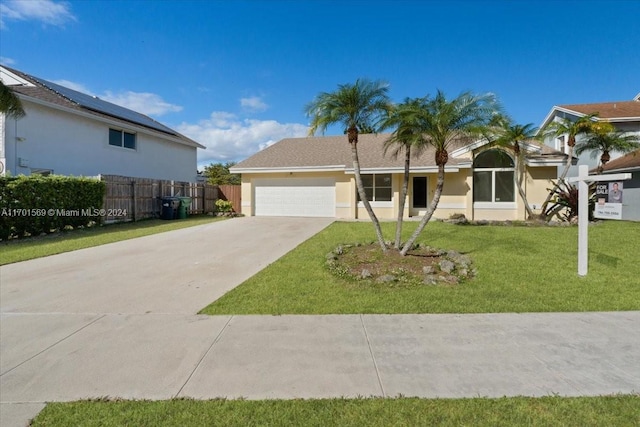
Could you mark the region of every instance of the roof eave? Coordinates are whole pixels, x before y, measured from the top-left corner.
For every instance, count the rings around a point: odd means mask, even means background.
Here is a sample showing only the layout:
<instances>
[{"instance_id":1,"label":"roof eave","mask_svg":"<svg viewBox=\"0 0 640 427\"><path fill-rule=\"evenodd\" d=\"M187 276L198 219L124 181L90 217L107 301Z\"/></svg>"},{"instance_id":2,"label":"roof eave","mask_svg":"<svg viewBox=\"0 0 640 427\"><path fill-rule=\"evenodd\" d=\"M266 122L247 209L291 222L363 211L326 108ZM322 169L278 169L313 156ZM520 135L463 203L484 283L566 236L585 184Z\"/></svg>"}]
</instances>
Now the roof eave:
<instances>
[{"instance_id":1,"label":"roof eave","mask_svg":"<svg viewBox=\"0 0 640 427\"><path fill-rule=\"evenodd\" d=\"M317 166L279 167L231 167L230 172L234 174L247 174L270 173L282 173L305 172L326 172L345 171L345 165L330 165L328 166Z\"/></svg>"}]
</instances>

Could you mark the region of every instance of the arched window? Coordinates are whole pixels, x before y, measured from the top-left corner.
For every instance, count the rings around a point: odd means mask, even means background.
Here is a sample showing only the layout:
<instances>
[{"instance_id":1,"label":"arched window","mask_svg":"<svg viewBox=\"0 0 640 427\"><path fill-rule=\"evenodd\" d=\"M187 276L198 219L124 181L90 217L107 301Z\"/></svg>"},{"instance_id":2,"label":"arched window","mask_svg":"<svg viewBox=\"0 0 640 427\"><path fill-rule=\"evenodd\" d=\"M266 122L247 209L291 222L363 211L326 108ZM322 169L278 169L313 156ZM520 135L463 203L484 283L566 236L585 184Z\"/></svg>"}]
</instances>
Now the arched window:
<instances>
[{"instance_id":1,"label":"arched window","mask_svg":"<svg viewBox=\"0 0 640 427\"><path fill-rule=\"evenodd\" d=\"M504 203L515 203L514 163L512 158L505 151L494 149L490 149L479 154L474 158L473 186L474 204L478 207L512 207L504 205Z\"/></svg>"}]
</instances>

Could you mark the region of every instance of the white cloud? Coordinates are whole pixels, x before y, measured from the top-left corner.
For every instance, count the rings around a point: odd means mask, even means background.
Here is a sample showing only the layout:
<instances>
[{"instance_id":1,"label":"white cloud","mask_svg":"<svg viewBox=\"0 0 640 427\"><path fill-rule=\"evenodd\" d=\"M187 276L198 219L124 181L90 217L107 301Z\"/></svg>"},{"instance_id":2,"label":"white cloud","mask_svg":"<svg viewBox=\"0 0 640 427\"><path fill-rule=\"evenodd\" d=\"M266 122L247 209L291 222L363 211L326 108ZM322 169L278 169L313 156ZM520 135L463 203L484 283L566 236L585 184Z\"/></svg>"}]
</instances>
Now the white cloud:
<instances>
[{"instance_id":1,"label":"white cloud","mask_svg":"<svg viewBox=\"0 0 640 427\"><path fill-rule=\"evenodd\" d=\"M7 66L11 66L16 64L16 61L11 58L0 56L0 64L6 65Z\"/></svg>"},{"instance_id":2,"label":"white cloud","mask_svg":"<svg viewBox=\"0 0 640 427\"><path fill-rule=\"evenodd\" d=\"M159 95L151 93L144 93L130 91L118 93L114 93L107 91L104 95L100 96L101 99L147 115L158 116L168 113L177 112L181 111L184 107L166 102Z\"/></svg>"},{"instance_id":3,"label":"white cloud","mask_svg":"<svg viewBox=\"0 0 640 427\"><path fill-rule=\"evenodd\" d=\"M68 22L77 20L71 11L69 3L65 2L55 2L51 0L4 0L0 5L0 28L5 28L5 21L14 20L26 21L28 20L39 21L48 25L61 26Z\"/></svg>"},{"instance_id":4,"label":"white cloud","mask_svg":"<svg viewBox=\"0 0 640 427\"><path fill-rule=\"evenodd\" d=\"M184 123L176 127L177 131L206 146L205 150L198 150L198 165L205 165L212 163L234 161L239 161L246 158L284 138L305 136L309 130L306 125L295 123L283 123L273 120L262 120L242 119L230 113L224 112L213 112L209 119L193 124Z\"/></svg>"},{"instance_id":5,"label":"white cloud","mask_svg":"<svg viewBox=\"0 0 640 427\"><path fill-rule=\"evenodd\" d=\"M254 112L260 112L265 111L268 107L268 105L262 101L261 97L253 96L254 97L242 98L240 99L240 103L242 107L245 111Z\"/></svg>"}]
</instances>

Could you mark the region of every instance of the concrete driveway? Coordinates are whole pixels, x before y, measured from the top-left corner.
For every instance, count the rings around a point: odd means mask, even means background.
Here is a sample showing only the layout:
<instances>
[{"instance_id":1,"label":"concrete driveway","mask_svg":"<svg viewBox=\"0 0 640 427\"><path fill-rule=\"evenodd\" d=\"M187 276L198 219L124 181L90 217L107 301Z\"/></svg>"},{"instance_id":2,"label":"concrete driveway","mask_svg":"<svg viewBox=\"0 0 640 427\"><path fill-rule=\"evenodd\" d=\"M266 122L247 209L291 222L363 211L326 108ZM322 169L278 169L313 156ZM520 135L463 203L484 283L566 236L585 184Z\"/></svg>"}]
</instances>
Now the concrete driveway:
<instances>
[{"instance_id":1,"label":"concrete driveway","mask_svg":"<svg viewBox=\"0 0 640 427\"><path fill-rule=\"evenodd\" d=\"M76 251L0 267L0 305L2 313L129 313L172 313L193 314L271 263L331 223L332 219L316 218L272 218L242 217Z\"/></svg>"},{"instance_id":2,"label":"concrete driveway","mask_svg":"<svg viewBox=\"0 0 640 427\"><path fill-rule=\"evenodd\" d=\"M267 218L243 217L149 236L0 267L0 426L22 425L44 406L44 402L123 393L127 396L169 398L184 384L184 374L190 374L203 355L202 345L210 346L209 338L229 320L196 315L197 311L238 285L330 224L333 220L320 218Z\"/></svg>"}]
</instances>

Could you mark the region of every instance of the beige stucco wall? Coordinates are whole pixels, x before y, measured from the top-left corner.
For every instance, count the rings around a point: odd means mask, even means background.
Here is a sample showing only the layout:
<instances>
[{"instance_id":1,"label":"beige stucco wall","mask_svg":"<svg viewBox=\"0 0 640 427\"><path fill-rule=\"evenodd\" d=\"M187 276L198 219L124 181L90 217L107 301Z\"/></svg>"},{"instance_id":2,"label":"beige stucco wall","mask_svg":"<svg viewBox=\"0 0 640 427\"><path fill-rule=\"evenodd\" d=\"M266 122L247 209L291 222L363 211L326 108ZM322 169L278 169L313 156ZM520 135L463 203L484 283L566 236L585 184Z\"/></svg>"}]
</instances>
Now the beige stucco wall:
<instances>
[{"instance_id":1,"label":"beige stucco wall","mask_svg":"<svg viewBox=\"0 0 640 427\"><path fill-rule=\"evenodd\" d=\"M457 172L447 172L442 194L434 218L445 219L454 214L464 214L468 219L483 220L524 220L526 216L525 208L516 190L516 209L473 209L473 169L462 169ZM331 172L256 173L242 173L242 213L247 216L256 214L253 205L253 188L252 184L255 179L274 178L332 178L336 181L335 217L342 219L368 219L368 215L363 206L357 206L355 175L337 171ZM551 179L555 179L556 167L539 167L537 168L528 168L524 185L530 205L538 210L546 198ZM403 177L402 173L392 174L393 201L389 205L372 203L377 217L382 220L396 220ZM426 209L412 208L413 176L427 176L428 204L433 198L437 181L437 173L417 173L410 176L409 193L405 206L405 218L424 215Z\"/></svg>"}]
</instances>

